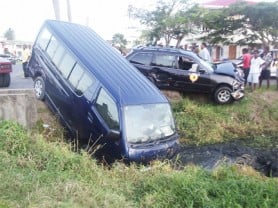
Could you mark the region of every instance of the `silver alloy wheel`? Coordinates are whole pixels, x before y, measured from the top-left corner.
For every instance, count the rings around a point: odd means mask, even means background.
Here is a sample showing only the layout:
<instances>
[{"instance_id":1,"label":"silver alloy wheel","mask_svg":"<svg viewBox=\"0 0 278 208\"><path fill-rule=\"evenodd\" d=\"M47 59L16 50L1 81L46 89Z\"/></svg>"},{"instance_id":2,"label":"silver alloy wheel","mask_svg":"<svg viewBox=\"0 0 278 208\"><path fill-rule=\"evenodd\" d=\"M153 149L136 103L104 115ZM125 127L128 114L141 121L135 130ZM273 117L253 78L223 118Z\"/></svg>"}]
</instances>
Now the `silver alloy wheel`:
<instances>
[{"instance_id":1,"label":"silver alloy wheel","mask_svg":"<svg viewBox=\"0 0 278 208\"><path fill-rule=\"evenodd\" d=\"M227 103L231 98L231 94L230 91L224 88L223 89L219 91L217 97L219 101L219 102L223 103Z\"/></svg>"},{"instance_id":2,"label":"silver alloy wheel","mask_svg":"<svg viewBox=\"0 0 278 208\"><path fill-rule=\"evenodd\" d=\"M45 91L45 86L44 81L42 77L37 77L34 82L34 87L35 95L37 99L42 100L44 99Z\"/></svg>"},{"instance_id":3,"label":"silver alloy wheel","mask_svg":"<svg viewBox=\"0 0 278 208\"><path fill-rule=\"evenodd\" d=\"M214 101L219 104L224 104L231 103L233 100L232 96L231 92L232 94L232 89L228 86L220 86L215 90L214 95Z\"/></svg>"}]
</instances>

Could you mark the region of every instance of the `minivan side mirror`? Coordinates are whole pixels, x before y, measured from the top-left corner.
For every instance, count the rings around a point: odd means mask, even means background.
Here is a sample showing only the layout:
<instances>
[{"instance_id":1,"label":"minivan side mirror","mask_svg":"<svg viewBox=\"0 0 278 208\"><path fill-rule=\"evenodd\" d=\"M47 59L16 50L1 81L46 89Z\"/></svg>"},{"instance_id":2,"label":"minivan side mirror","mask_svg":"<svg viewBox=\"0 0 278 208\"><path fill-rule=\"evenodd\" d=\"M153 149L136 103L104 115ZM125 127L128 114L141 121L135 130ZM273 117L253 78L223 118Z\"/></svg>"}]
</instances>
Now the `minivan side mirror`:
<instances>
[{"instance_id":1,"label":"minivan side mirror","mask_svg":"<svg viewBox=\"0 0 278 208\"><path fill-rule=\"evenodd\" d=\"M114 130L110 129L106 137L109 139L111 139L115 141L120 139L120 131L116 130Z\"/></svg>"}]
</instances>

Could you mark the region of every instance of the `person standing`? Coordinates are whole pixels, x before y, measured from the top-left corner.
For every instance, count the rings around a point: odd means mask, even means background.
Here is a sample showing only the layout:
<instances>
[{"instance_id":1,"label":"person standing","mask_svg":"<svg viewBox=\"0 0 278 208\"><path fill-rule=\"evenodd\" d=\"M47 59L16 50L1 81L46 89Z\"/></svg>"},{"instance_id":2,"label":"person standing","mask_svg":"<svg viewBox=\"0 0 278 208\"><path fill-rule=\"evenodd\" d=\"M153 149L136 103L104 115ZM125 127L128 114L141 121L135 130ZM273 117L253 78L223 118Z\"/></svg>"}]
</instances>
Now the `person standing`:
<instances>
[{"instance_id":1,"label":"person standing","mask_svg":"<svg viewBox=\"0 0 278 208\"><path fill-rule=\"evenodd\" d=\"M22 60L22 65L25 79L26 78L30 76L28 69L29 68L27 68L31 53L28 47L26 46L28 45L24 45L23 47Z\"/></svg>"},{"instance_id":2,"label":"person standing","mask_svg":"<svg viewBox=\"0 0 278 208\"><path fill-rule=\"evenodd\" d=\"M243 74L244 72L245 86L247 83L247 79L249 74L251 61L252 57L252 56L249 52L248 48L243 48L242 53L243 54L242 57L243 59L241 60L243 61L238 64L242 64Z\"/></svg>"},{"instance_id":3,"label":"person standing","mask_svg":"<svg viewBox=\"0 0 278 208\"><path fill-rule=\"evenodd\" d=\"M259 82L259 78L261 71L262 68L265 62L259 55L258 52L258 50L255 50L254 53L253 58L251 60L250 71L247 80L252 91L256 90L256 87Z\"/></svg>"},{"instance_id":4,"label":"person standing","mask_svg":"<svg viewBox=\"0 0 278 208\"><path fill-rule=\"evenodd\" d=\"M276 58L273 60L272 67L275 67L276 71L276 88L278 91L278 59Z\"/></svg>"},{"instance_id":5,"label":"person standing","mask_svg":"<svg viewBox=\"0 0 278 208\"><path fill-rule=\"evenodd\" d=\"M269 53L269 48L267 45L264 49L264 51L262 55L262 58L265 62L264 66L261 72L259 79L259 87L263 86L262 85L262 81L265 80L267 81L267 88L269 88L270 84L270 67L272 60L272 56L270 52Z\"/></svg>"},{"instance_id":6,"label":"person standing","mask_svg":"<svg viewBox=\"0 0 278 208\"><path fill-rule=\"evenodd\" d=\"M200 57L209 62L211 62L211 57L209 52L207 48L207 44L206 43L202 43L201 46L201 50L199 54Z\"/></svg>"}]
</instances>

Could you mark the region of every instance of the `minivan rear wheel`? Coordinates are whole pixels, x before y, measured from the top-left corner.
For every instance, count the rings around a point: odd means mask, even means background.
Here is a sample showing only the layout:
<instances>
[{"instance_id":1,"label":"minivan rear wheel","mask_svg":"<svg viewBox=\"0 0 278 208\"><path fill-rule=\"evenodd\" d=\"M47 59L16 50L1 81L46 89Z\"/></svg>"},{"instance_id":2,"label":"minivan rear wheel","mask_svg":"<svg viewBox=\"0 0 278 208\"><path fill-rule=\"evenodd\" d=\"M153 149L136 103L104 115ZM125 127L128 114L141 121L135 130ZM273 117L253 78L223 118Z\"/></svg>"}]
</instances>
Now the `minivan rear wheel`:
<instances>
[{"instance_id":1,"label":"minivan rear wheel","mask_svg":"<svg viewBox=\"0 0 278 208\"><path fill-rule=\"evenodd\" d=\"M43 78L41 77L37 77L34 82L34 85L35 95L38 100L44 100L45 96L45 83Z\"/></svg>"},{"instance_id":2,"label":"minivan rear wheel","mask_svg":"<svg viewBox=\"0 0 278 208\"><path fill-rule=\"evenodd\" d=\"M219 104L224 104L231 103L233 99L231 94L232 92L231 88L230 88L226 86L222 86L218 87L215 91L214 96L214 101Z\"/></svg>"}]
</instances>

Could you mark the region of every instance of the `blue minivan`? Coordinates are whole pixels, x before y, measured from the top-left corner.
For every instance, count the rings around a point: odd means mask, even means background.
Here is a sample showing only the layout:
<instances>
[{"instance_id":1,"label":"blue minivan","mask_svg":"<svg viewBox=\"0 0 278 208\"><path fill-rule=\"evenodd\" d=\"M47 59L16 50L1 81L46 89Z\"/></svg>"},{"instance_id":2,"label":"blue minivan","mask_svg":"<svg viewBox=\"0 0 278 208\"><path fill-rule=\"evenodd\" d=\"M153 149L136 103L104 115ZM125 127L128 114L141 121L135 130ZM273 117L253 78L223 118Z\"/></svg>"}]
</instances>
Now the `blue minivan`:
<instances>
[{"instance_id":1,"label":"blue minivan","mask_svg":"<svg viewBox=\"0 0 278 208\"><path fill-rule=\"evenodd\" d=\"M90 28L82 25L67 22L52 20L46 20L41 28L33 46L32 53L28 66L34 83L34 90L37 99L45 101L51 110L60 118L61 122L70 133L83 142L92 141L100 145L106 154L114 158L128 161L143 162L155 159L172 157L178 146L178 136L170 104L165 96L144 76L111 46Z\"/></svg>"}]
</instances>

